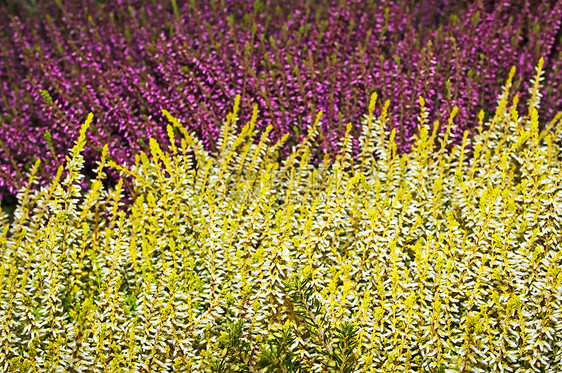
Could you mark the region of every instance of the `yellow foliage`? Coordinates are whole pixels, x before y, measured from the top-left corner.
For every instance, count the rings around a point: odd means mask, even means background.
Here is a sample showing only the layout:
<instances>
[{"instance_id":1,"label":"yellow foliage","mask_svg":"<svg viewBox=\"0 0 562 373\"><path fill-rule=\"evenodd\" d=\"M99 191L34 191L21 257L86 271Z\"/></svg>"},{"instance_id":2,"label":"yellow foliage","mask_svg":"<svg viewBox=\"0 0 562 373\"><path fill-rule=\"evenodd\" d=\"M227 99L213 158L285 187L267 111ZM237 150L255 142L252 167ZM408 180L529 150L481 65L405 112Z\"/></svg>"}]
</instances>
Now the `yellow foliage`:
<instances>
[{"instance_id":1,"label":"yellow foliage","mask_svg":"<svg viewBox=\"0 0 562 373\"><path fill-rule=\"evenodd\" d=\"M24 188L11 226L3 218L0 240L0 365L4 371L216 371L220 365L256 373L278 346L304 372L336 371L344 356L356 372L497 371L509 366L513 371L556 371L561 369L562 321L562 219L559 149L552 136L539 132L537 108L533 105L525 118L506 106L512 72L494 117L480 133L445 153L457 109L453 109L444 134L423 127L412 154L396 155L395 132L386 133L388 101L379 119L373 113L377 95L372 95L363 129L360 160L351 167L349 124L338 161L311 167L309 156L322 114L318 116L304 142L284 162L278 163L274 154L284 141L270 145L267 131L255 142L256 106L249 124L235 136L239 97L225 122L217 157L206 153L199 142L167 111L170 152L151 139L150 154L140 154L130 167L106 161L106 147L90 190L80 191L81 152L92 116L88 116L66 164L49 187L38 191ZM119 170L132 186L135 201L126 207L122 201L122 181L111 191L102 186L106 166ZM420 96L421 125L425 126L424 101ZM441 148L433 152L433 142L441 137ZM561 118L559 114L546 130L551 131ZM176 140L173 129L177 128L184 138ZM470 141L475 153L466 152ZM29 178L32 183L38 163Z\"/></svg>"}]
</instances>

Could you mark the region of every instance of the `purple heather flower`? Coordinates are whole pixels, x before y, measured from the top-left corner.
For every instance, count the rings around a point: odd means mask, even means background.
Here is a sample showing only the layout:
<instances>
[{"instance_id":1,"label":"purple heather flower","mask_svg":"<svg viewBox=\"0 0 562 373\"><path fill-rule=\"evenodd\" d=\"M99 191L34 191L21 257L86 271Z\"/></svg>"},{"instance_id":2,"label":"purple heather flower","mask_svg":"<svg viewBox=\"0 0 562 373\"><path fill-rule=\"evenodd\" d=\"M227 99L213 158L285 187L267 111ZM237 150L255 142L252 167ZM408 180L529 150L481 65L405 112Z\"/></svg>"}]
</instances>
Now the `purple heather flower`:
<instances>
[{"instance_id":1,"label":"purple heather flower","mask_svg":"<svg viewBox=\"0 0 562 373\"><path fill-rule=\"evenodd\" d=\"M360 1L311 3L303 0L291 2L267 1L262 9L254 9L254 2L227 0L220 3L200 0L183 4L177 18L170 3L139 1L101 3L93 0L64 3L62 7L46 2L37 3L37 12L31 13L23 1L11 12L0 11L0 139L5 149L0 154L0 188L15 193L35 157L43 159L41 182L52 176L77 136L79 125L91 110L95 118L84 154L88 168L93 168L103 144L109 144L109 155L118 162L131 163L135 154L146 148L150 137L167 142L166 123L160 110L165 108L195 133L209 150L214 150L220 127L237 94L241 94L240 127L250 119L253 104L259 104L258 131L273 124L272 141L288 133L293 135L282 151L286 152L303 137L320 109L324 112L318 153L335 154L348 121L354 124L354 150L358 151L357 139L370 95L376 91L381 101L391 100L389 130L396 127L400 153L408 151L418 125L418 96L424 96L430 123L439 118L443 123L455 105L459 108L452 137L459 142L465 129L474 129L480 109L490 113L495 109L496 99L512 65L519 70L513 89L520 94L522 110L537 60L544 55L546 63L541 115L546 121L562 108L561 2L476 2L469 4L439 0L424 0L413 5L408 0L367 3ZM49 93L53 103L47 102L40 89ZM46 131L51 135L52 145L47 144ZM374 113L380 115L381 103Z\"/></svg>"}]
</instances>

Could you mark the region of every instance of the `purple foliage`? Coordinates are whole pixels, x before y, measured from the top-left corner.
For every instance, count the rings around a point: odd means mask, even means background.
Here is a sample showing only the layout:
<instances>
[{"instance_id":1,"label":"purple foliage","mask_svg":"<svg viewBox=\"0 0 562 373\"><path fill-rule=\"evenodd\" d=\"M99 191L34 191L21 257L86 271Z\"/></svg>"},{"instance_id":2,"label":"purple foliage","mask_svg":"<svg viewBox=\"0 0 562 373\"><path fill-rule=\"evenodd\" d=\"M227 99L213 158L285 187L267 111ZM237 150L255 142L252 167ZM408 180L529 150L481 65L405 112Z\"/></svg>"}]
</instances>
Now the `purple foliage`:
<instances>
[{"instance_id":1,"label":"purple foliage","mask_svg":"<svg viewBox=\"0 0 562 373\"><path fill-rule=\"evenodd\" d=\"M213 150L222 120L230 110L236 94L242 94L241 125L249 120L254 102L259 106L258 130L273 123L272 140L292 133L286 149L303 137L319 109L324 112L320 150L333 154L348 122L354 123L356 137L372 91L391 103L391 126L397 129L400 152L407 151L417 127L418 96L424 96L431 120L447 118L454 105L459 107L454 136L458 141L465 129L473 129L479 109L491 112L511 66L516 65L519 75L514 85L524 104L538 58L545 56L546 77L541 115L548 119L561 108L562 66L561 32L562 2L521 0L464 4L445 0L405 1L279 1L199 0L191 2L167 2L131 0L108 2L84 0L63 2L14 2L0 9L0 152L0 187L13 193L20 185L35 156L43 160L42 180L48 180L57 170L88 112L94 112L94 127L89 133L85 157L90 168L99 157L101 146L108 142L111 156L118 162L130 162L137 152L146 148L150 136L166 142L166 123L159 110L167 109L200 137L208 149Z\"/></svg>"}]
</instances>

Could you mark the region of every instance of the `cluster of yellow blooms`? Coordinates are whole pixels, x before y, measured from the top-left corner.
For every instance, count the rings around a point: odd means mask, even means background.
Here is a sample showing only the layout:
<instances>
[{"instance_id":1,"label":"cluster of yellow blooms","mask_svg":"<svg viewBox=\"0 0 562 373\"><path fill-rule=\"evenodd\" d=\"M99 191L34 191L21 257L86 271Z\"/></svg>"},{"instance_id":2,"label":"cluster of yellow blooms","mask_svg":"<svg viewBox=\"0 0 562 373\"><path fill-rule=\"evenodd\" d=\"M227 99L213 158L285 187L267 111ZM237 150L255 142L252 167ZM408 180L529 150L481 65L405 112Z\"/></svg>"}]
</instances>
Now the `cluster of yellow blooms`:
<instances>
[{"instance_id":1,"label":"cluster of yellow blooms","mask_svg":"<svg viewBox=\"0 0 562 373\"><path fill-rule=\"evenodd\" d=\"M134 165L117 165L107 159L107 147L88 191L80 190L82 151L91 116L87 120L64 166L47 189L24 188L11 225L2 216L0 240L0 371L93 372L541 372L562 370L562 201L559 153L561 134L559 114L542 133L538 127L539 83L542 70L539 66L527 114L521 115L508 99L513 70L494 117L481 125L472 142L475 151L467 153L468 132L461 146L452 146L450 137L455 111L440 136L437 123L429 129L422 98L419 135L411 153L397 156L394 135L385 133L388 103L381 117L373 117L376 96L372 96L360 139L362 151L357 159L351 157L350 126L341 143L341 156L313 167L310 157L321 114L305 140L281 163L277 154L285 139L270 145L267 131L254 140L257 108L250 122L236 134L238 102L225 121L217 155L211 155L168 111L170 147L165 151L152 139L150 154L139 154ZM130 181L133 204L123 204L122 183L107 191L102 184L107 166L118 170Z\"/></svg>"}]
</instances>

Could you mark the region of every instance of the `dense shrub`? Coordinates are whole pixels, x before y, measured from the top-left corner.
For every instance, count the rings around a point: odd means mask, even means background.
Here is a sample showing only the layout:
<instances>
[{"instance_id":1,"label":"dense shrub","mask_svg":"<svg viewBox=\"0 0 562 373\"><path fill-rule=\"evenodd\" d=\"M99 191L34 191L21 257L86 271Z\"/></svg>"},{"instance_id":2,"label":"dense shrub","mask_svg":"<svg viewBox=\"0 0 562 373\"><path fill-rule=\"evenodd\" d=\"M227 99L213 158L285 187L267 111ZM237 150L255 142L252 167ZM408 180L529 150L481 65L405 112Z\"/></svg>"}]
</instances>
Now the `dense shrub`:
<instances>
[{"instance_id":1,"label":"dense shrub","mask_svg":"<svg viewBox=\"0 0 562 373\"><path fill-rule=\"evenodd\" d=\"M303 139L319 110L325 112L319 133L321 145L311 159L319 159L326 150L333 156L348 121L354 123L353 136L358 137L367 99L374 92L390 102L388 128L396 128L399 154L409 149L417 129L418 95L424 96L430 120L447 120L454 105L459 108L451 137L459 144L465 129L474 130L479 121L472 113L492 111L509 67L516 65L520 74L513 87L525 101L533 68L541 55L546 57L545 109L539 114L548 121L560 107L562 83L560 29L562 2L521 0L506 2L475 1L469 4L444 0L402 1L244 1L236 0L158 1L138 0L116 1L30 1L6 0L0 7L0 190L15 192L36 158L43 160L37 179L43 183L53 177L69 146L77 137L80 121L91 111L96 115L84 151L86 176L93 177L91 172L104 144L109 144L109 155L118 162L129 161L141 150L149 150L143 139L151 137L166 143L165 119L160 110L167 109L201 138L206 149L214 152L221 123L237 93L242 96L240 119L248 121L256 102L260 112L256 128L261 132L271 124L270 138L275 142L287 133L291 134L280 154L285 157L292 145ZM355 140L353 154L360 150ZM380 105L374 114L381 115Z\"/></svg>"},{"instance_id":2,"label":"dense shrub","mask_svg":"<svg viewBox=\"0 0 562 373\"><path fill-rule=\"evenodd\" d=\"M149 141L150 153L136 155L134 165L119 165L107 160L107 146L95 172L96 179L87 191L81 191L82 152L93 117L89 116L67 161L50 185L34 192L31 187L40 163L33 168L29 185L21 191L14 223L5 226L0 237L0 366L7 371L57 371L330 372L487 372L541 372L562 370L562 279L560 161L561 114L542 133L538 127L538 77L525 115L517 111L518 96L509 105L508 96L513 70L494 116L485 123L482 113L470 160L467 153L468 131L460 146L451 147L454 109L441 135L428 121L424 100L413 152L398 155L394 131L387 133L388 112L373 116L376 94L372 98L362 125L361 152L355 160L351 155L351 125L340 143L340 156L313 166L309 161L323 117L320 112L305 140L280 164L275 156L283 144L268 141L269 126L254 143L258 112L237 132L239 99L223 124L216 158L167 111L170 149L163 149L154 138ZM107 191L101 182L110 166L133 180L135 201L130 207L121 206L122 183Z\"/></svg>"}]
</instances>

